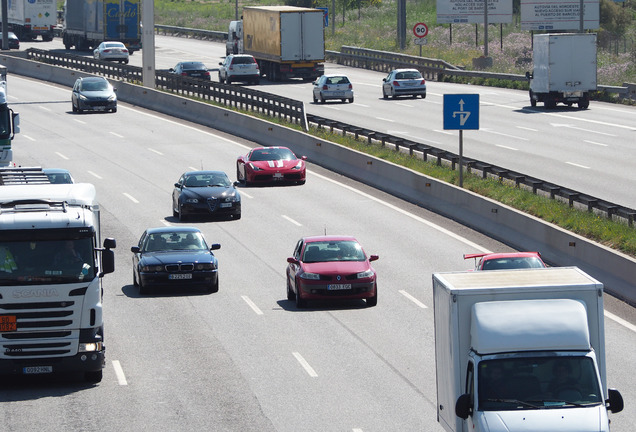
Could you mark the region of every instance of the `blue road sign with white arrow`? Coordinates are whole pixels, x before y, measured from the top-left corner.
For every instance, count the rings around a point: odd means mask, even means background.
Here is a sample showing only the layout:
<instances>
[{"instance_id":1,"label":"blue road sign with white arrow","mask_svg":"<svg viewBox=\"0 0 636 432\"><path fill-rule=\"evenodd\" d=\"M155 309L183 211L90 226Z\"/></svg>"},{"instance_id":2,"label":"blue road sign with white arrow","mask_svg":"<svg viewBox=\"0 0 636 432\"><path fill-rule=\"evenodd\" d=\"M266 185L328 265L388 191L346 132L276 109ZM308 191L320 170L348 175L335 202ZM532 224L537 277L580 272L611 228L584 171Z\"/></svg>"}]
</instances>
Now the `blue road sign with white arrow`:
<instances>
[{"instance_id":1,"label":"blue road sign with white arrow","mask_svg":"<svg viewBox=\"0 0 636 432\"><path fill-rule=\"evenodd\" d=\"M443 129L448 130L479 130L479 94L443 94Z\"/></svg>"}]
</instances>

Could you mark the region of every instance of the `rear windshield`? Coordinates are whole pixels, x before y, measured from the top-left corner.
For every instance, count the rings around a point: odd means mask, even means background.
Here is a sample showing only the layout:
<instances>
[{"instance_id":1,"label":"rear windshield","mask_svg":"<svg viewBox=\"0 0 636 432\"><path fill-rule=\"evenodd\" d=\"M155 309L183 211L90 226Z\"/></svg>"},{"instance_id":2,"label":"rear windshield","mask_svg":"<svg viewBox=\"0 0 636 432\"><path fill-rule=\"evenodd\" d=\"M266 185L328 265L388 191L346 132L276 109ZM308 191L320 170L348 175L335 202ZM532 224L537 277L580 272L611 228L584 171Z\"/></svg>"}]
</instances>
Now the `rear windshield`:
<instances>
[{"instance_id":1,"label":"rear windshield","mask_svg":"<svg viewBox=\"0 0 636 432\"><path fill-rule=\"evenodd\" d=\"M183 69L186 70L207 70L206 66L202 63L198 62L193 62L191 63L187 63L183 64Z\"/></svg>"},{"instance_id":2,"label":"rear windshield","mask_svg":"<svg viewBox=\"0 0 636 432\"><path fill-rule=\"evenodd\" d=\"M398 72L396 75L396 79L421 79L422 77L421 73L418 71L407 71L403 72Z\"/></svg>"},{"instance_id":3,"label":"rear windshield","mask_svg":"<svg viewBox=\"0 0 636 432\"><path fill-rule=\"evenodd\" d=\"M256 63L255 59L252 57L234 57L232 61L232 64L251 64Z\"/></svg>"},{"instance_id":4,"label":"rear windshield","mask_svg":"<svg viewBox=\"0 0 636 432\"><path fill-rule=\"evenodd\" d=\"M336 77L331 77L327 78L327 83L330 84L347 84L350 82L348 78L345 76L338 76Z\"/></svg>"}]
</instances>

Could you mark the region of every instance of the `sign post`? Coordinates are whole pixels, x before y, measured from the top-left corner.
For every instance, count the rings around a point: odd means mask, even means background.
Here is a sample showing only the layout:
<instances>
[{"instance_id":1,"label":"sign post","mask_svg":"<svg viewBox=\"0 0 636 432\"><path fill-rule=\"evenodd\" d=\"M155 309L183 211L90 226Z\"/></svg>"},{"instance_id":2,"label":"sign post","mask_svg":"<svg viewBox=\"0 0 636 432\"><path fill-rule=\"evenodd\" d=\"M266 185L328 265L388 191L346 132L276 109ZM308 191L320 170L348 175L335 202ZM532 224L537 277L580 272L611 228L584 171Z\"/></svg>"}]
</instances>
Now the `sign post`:
<instances>
[{"instance_id":1,"label":"sign post","mask_svg":"<svg viewBox=\"0 0 636 432\"><path fill-rule=\"evenodd\" d=\"M479 94L443 94L443 130L459 130L459 186L463 188L463 130L479 130Z\"/></svg>"},{"instance_id":2,"label":"sign post","mask_svg":"<svg viewBox=\"0 0 636 432\"><path fill-rule=\"evenodd\" d=\"M415 24L413 28L413 32L416 37L414 41L415 44L419 45L419 52L420 58L422 55L422 45L426 44L426 37L428 33L428 26L424 23L420 22L420 23Z\"/></svg>"}]
</instances>

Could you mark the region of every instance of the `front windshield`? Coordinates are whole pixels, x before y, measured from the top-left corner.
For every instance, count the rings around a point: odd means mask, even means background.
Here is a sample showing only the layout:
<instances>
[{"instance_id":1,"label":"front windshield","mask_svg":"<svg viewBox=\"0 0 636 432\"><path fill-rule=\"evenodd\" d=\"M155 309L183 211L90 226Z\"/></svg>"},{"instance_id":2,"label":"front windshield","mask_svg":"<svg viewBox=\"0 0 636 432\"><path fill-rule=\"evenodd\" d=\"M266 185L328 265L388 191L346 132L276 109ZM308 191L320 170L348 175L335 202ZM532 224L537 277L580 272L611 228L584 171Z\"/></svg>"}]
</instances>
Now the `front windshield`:
<instances>
[{"instance_id":1,"label":"front windshield","mask_svg":"<svg viewBox=\"0 0 636 432\"><path fill-rule=\"evenodd\" d=\"M356 241L318 241L308 243L304 251L302 261L306 263L336 261L365 261L366 257L360 245Z\"/></svg>"},{"instance_id":2,"label":"front windshield","mask_svg":"<svg viewBox=\"0 0 636 432\"><path fill-rule=\"evenodd\" d=\"M189 231L185 232L181 231L173 231L171 232L161 232L150 234L145 238L142 248L142 252L172 251L179 250L185 250L194 251L207 250L207 245L200 232L195 232Z\"/></svg>"},{"instance_id":3,"label":"front windshield","mask_svg":"<svg viewBox=\"0 0 636 432\"><path fill-rule=\"evenodd\" d=\"M282 160L295 160L296 158L292 151L288 149L284 148L268 148L264 149L253 150L250 160L253 161L259 161Z\"/></svg>"},{"instance_id":4,"label":"front windshield","mask_svg":"<svg viewBox=\"0 0 636 432\"><path fill-rule=\"evenodd\" d=\"M230 187L231 184L229 178L223 173L200 173L187 176L184 181L184 185L187 187Z\"/></svg>"},{"instance_id":5,"label":"front windshield","mask_svg":"<svg viewBox=\"0 0 636 432\"><path fill-rule=\"evenodd\" d=\"M80 239L51 240L0 241L0 285L6 286L13 285L30 285L44 283L68 283L91 280L95 277L94 258L92 244L92 238L78 238Z\"/></svg>"},{"instance_id":6,"label":"front windshield","mask_svg":"<svg viewBox=\"0 0 636 432\"><path fill-rule=\"evenodd\" d=\"M103 91L108 89L109 88L109 84L107 81L103 80L99 80L95 81L88 81L82 82L82 83L81 87L82 91Z\"/></svg>"},{"instance_id":7,"label":"front windshield","mask_svg":"<svg viewBox=\"0 0 636 432\"><path fill-rule=\"evenodd\" d=\"M537 357L482 361L478 368L478 380L479 410L484 411L495 411L554 407L558 408L600 404L603 400L593 360L589 357L579 356L555 357Z\"/></svg>"}]
</instances>

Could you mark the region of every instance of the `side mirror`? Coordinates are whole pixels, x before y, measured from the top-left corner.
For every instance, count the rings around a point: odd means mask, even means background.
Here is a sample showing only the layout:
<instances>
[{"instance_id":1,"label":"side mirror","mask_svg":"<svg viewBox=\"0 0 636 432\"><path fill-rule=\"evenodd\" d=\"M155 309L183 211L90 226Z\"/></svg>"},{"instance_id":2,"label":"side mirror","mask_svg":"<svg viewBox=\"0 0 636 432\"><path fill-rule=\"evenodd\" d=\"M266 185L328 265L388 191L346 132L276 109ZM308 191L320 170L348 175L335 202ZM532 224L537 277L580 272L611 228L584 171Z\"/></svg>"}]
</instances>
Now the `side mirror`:
<instances>
[{"instance_id":1,"label":"side mirror","mask_svg":"<svg viewBox=\"0 0 636 432\"><path fill-rule=\"evenodd\" d=\"M112 249L108 248L102 251L102 270L100 276L103 276L104 274L113 273L115 269L115 262L114 253Z\"/></svg>"},{"instance_id":2,"label":"side mirror","mask_svg":"<svg viewBox=\"0 0 636 432\"><path fill-rule=\"evenodd\" d=\"M111 249L117 248L116 247L116 240L113 238L109 238L106 238L103 243L104 248Z\"/></svg>"},{"instance_id":3,"label":"side mirror","mask_svg":"<svg viewBox=\"0 0 636 432\"><path fill-rule=\"evenodd\" d=\"M304 162L305 161L307 160L307 156L301 156L301 158Z\"/></svg>"},{"instance_id":4,"label":"side mirror","mask_svg":"<svg viewBox=\"0 0 636 432\"><path fill-rule=\"evenodd\" d=\"M379 259L379 255L377 255L373 254L375 255L370 255L369 258L370 263L371 261L375 261Z\"/></svg>"},{"instance_id":5,"label":"side mirror","mask_svg":"<svg viewBox=\"0 0 636 432\"><path fill-rule=\"evenodd\" d=\"M467 419L471 412L470 401L470 394L462 394L458 399L456 403L455 410L456 415L464 420Z\"/></svg>"},{"instance_id":6,"label":"side mirror","mask_svg":"<svg viewBox=\"0 0 636 432\"><path fill-rule=\"evenodd\" d=\"M618 390L614 389L608 389L608 394L609 398L606 402L608 410L614 413L617 413L623 410L624 406L624 402L622 396Z\"/></svg>"},{"instance_id":7,"label":"side mirror","mask_svg":"<svg viewBox=\"0 0 636 432\"><path fill-rule=\"evenodd\" d=\"M531 78L532 80L533 76L528 70L525 74L526 79L530 80Z\"/></svg>"},{"instance_id":8,"label":"side mirror","mask_svg":"<svg viewBox=\"0 0 636 432\"><path fill-rule=\"evenodd\" d=\"M174 183L174 187L176 188L180 188L182 186L178 183Z\"/></svg>"},{"instance_id":9,"label":"side mirror","mask_svg":"<svg viewBox=\"0 0 636 432\"><path fill-rule=\"evenodd\" d=\"M383 82L386 82L388 80L385 78L383 78Z\"/></svg>"},{"instance_id":10,"label":"side mirror","mask_svg":"<svg viewBox=\"0 0 636 432\"><path fill-rule=\"evenodd\" d=\"M221 245L219 244L212 244L210 248L210 250L217 250L221 248Z\"/></svg>"},{"instance_id":11,"label":"side mirror","mask_svg":"<svg viewBox=\"0 0 636 432\"><path fill-rule=\"evenodd\" d=\"M139 253L140 252L140 248L137 246L132 246L131 248L131 252L135 253Z\"/></svg>"},{"instance_id":12,"label":"side mirror","mask_svg":"<svg viewBox=\"0 0 636 432\"><path fill-rule=\"evenodd\" d=\"M299 261L296 259L292 257L288 257L287 260L288 263L293 264L299 264Z\"/></svg>"}]
</instances>

